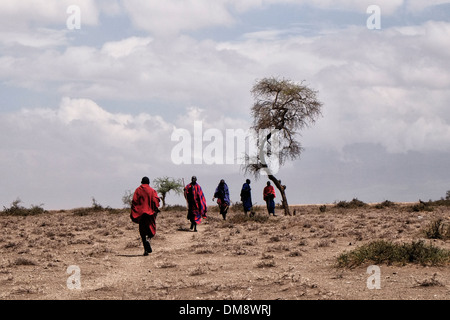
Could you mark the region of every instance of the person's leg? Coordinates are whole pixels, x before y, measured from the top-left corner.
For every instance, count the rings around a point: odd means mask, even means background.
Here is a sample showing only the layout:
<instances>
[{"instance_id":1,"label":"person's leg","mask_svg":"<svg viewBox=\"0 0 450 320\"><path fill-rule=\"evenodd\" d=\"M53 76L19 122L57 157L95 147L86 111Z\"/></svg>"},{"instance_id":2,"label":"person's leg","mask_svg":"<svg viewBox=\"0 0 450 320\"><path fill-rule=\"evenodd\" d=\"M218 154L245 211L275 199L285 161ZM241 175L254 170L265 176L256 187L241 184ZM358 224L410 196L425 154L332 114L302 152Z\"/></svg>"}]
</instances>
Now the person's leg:
<instances>
[{"instance_id":1,"label":"person's leg","mask_svg":"<svg viewBox=\"0 0 450 320\"><path fill-rule=\"evenodd\" d=\"M221 205L220 207L221 215L223 216L223 220L226 220L226 216L228 208L228 205Z\"/></svg>"},{"instance_id":2,"label":"person's leg","mask_svg":"<svg viewBox=\"0 0 450 320\"><path fill-rule=\"evenodd\" d=\"M153 251L152 250L150 243L147 239L145 235L143 236L141 236L142 241L144 248L144 255L146 256Z\"/></svg>"},{"instance_id":3,"label":"person's leg","mask_svg":"<svg viewBox=\"0 0 450 320\"><path fill-rule=\"evenodd\" d=\"M192 231L195 227L196 230L196 225L195 218L192 216L190 220L191 224L190 228Z\"/></svg>"},{"instance_id":4,"label":"person's leg","mask_svg":"<svg viewBox=\"0 0 450 320\"><path fill-rule=\"evenodd\" d=\"M189 208L188 211L187 219L191 222L190 229L193 230L195 223L195 216L192 210L192 209Z\"/></svg>"},{"instance_id":5,"label":"person's leg","mask_svg":"<svg viewBox=\"0 0 450 320\"><path fill-rule=\"evenodd\" d=\"M191 225L190 229L194 231L195 232L197 232L197 223L195 219L195 216L193 216L191 220Z\"/></svg>"},{"instance_id":6,"label":"person's leg","mask_svg":"<svg viewBox=\"0 0 450 320\"><path fill-rule=\"evenodd\" d=\"M153 237L153 235L151 232L150 225L151 221L151 217L145 214L141 217L141 219L139 223L139 230L141 238L144 248L144 255L146 256L153 251L150 244L149 239Z\"/></svg>"},{"instance_id":7,"label":"person's leg","mask_svg":"<svg viewBox=\"0 0 450 320\"><path fill-rule=\"evenodd\" d=\"M276 216L275 211L275 203L273 197L270 201L270 210L273 216Z\"/></svg>"}]
</instances>

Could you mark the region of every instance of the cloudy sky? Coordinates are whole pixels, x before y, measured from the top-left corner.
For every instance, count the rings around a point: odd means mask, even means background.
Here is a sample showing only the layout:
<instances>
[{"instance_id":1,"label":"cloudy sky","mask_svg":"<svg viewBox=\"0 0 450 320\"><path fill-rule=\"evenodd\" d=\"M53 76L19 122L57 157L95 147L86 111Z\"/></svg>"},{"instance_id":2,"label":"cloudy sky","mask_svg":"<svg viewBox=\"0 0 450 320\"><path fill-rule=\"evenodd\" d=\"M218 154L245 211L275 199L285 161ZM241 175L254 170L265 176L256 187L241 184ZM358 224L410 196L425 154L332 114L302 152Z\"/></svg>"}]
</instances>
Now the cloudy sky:
<instances>
[{"instance_id":1,"label":"cloudy sky","mask_svg":"<svg viewBox=\"0 0 450 320\"><path fill-rule=\"evenodd\" d=\"M1 0L0 5L0 206L8 206L19 197L25 206L42 204L45 209L67 209L91 205L92 197L103 206L122 207L122 196L139 185L142 176L183 178L187 181L196 174L210 205L214 189L222 177L229 183L232 201L239 201L239 191L246 177L236 164L176 164L172 152L181 140L173 141L172 134L182 129L195 135L194 122L202 124L202 133L212 129L226 137L228 131L249 129L252 121L250 111L253 101L250 91L256 80L266 77L281 77L304 83L316 91L323 104L323 115L315 125L302 131L299 138L304 148L301 158L282 167L276 176L286 185L289 204L326 203L357 198L365 202L435 200L444 196L450 185L450 2L437 0L275 0L148 0ZM261 204L265 177L252 181L254 203ZM183 203L182 197L171 195L168 203ZM209 145L207 137L197 137L204 149ZM376 5L381 14L368 10L371 5Z\"/></svg>"}]
</instances>

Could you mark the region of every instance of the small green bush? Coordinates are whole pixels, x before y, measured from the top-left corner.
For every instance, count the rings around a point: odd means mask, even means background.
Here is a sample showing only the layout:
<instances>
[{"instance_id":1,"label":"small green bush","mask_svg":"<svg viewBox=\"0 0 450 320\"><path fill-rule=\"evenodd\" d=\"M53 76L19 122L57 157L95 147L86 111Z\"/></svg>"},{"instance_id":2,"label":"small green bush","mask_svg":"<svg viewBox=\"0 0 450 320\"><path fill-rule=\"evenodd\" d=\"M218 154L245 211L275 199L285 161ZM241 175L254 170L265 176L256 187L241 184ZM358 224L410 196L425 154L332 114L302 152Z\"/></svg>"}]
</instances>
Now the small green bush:
<instances>
[{"instance_id":1,"label":"small green bush","mask_svg":"<svg viewBox=\"0 0 450 320\"><path fill-rule=\"evenodd\" d=\"M20 205L21 201L22 202L19 198L14 201L13 202L9 208L3 207L4 208L1 212L2 215L15 216L28 216L41 214L46 212L47 211L42 208L42 204L39 206L33 205L29 208L26 208Z\"/></svg>"},{"instance_id":2,"label":"small green bush","mask_svg":"<svg viewBox=\"0 0 450 320\"><path fill-rule=\"evenodd\" d=\"M336 207L339 208L349 209L356 208L360 208L368 206L367 204L362 201L361 201L356 198L353 199L353 200L349 202L345 201L341 201L337 203L336 202Z\"/></svg>"},{"instance_id":3,"label":"small green bush","mask_svg":"<svg viewBox=\"0 0 450 320\"><path fill-rule=\"evenodd\" d=\"M371 263L378 264L385 263L389 265L397 263L401 265L404 265L408 263L415 263L423 265L441 265L450 263L450 250L443 249L436 247L431 244L425 244L424 240L414 241L411 243L398 244L383 240L379 240L371 242L351 251L338 256L336 266L339 267L355 267L367 263Z\"/></svg>"},{"instance_id":4,"label":"small green bush","mask_svg":"<svg viewBox=\"0 0 450 320\"><path fill-rule=\"evenodd\" d=\"M381 203L376 204L375 207L375 208L380 209L395 207L396 205L395 203L388 200L385 201Z\"/></svg>"},{"instance_id":5,"label":"small green bush","mask_svg":"<svg viewBox=\"0 0 450 320\"><path fill-rule=\"evenodd\" d=\"M269 216L267 215L256 214L252 216L243 214L238 214L230 216L227 221L230 223L234 223L237 224L249 222L265 223L265 222L269 221Z\"/></svg>"},{"instance_id":6,"label":"small green bush","mask_svg":"<svg viewBox=\"0 0 450 320\"><path fill-rule=\"evenodd\" d=\"M445 240L450 238L450 225L444 223L443 219L440 218L436 220L431 222L423 231L424 234L426 238L431 239L440 239Z\"/></svg>"},{"instance_id":7,"label":"small green bush","mask_svg":"<svg viewBox=\"0 0 450 320\"><path fill-rule=\"evenodd\" d=\"M417 204L410 206L410 211L413 212L431 212L434 210L431 201L427 203L423 202L421 202Z\"/></svg>"},{"instance_id":8,"label":"small green bush","mask_svg":"<svg viewBox=\"0 0 450 320\"><path fill-rule=\"evenodd\" d=\"M161 211L187 211L187 207L182 205L167 205L163 208L161 208ZM208 210L209 212L209 207Z\"/></svg>"},{"instance_id":9,"label":"small green bush","mask_svg":"<svg viewBox=\"0 0 450 320\"><path fill-rule=\"evenodd\" d=\"M87 208L78 208L74 210L73 214L77 216L85 216L93 213L102 212L106 211L112 214L117 214L126 212L127 209L114 209L109 206L105 207L98 203L95 198L92 198L92 206Z\"/></svg>"}]
</instances>

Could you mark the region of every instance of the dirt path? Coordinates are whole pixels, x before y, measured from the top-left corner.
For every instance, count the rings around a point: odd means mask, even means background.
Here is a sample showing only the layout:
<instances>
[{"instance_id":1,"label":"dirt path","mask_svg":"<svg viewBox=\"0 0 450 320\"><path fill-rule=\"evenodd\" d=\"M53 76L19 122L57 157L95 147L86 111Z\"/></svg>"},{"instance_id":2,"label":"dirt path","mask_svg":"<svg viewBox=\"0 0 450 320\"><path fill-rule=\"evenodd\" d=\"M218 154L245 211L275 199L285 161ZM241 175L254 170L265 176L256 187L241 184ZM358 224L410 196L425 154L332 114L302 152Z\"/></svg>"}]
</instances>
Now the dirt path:
<instances>
[{"instance_id":1,"label":"dirt path","mask_svg":"<svg viewBox=\"0 0 450 320\"><path fill-rule=\"evenodd\" d=\"M86 274L82 280L82 290L70 290L65 298L72 299L109 299L113 293L114 299L148 299L148 288L154 286L162 286L160 279L164 279L167 275L164 269L176 267L173 261L167 259L177 254L177 261L187 258L183 253L191 238L193 233L185 231L178 231L160 236L156 239L151 241L153 249L153 252L147 256L143 256L143 249L140 243L140 238L132 235L131 239L135 238L135 246L131 249L127 247L128 238L122 237L114 246L109 254L102 259L106 262L103 269L98 267L92 268L86 268Z\"/></svg>"}]
</instances>

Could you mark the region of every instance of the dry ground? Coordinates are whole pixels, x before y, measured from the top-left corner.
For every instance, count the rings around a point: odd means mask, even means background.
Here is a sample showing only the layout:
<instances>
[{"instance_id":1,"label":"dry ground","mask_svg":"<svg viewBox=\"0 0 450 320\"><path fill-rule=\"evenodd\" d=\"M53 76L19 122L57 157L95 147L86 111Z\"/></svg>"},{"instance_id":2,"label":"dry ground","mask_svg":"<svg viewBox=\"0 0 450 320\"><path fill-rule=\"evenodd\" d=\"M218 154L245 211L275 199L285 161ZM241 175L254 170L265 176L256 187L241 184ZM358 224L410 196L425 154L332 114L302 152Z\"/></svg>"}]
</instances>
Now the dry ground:
<instances>
[{"instance_id":1,"label":"dry ground","mask_svg":"<svg viewBox=\"0 0 450 320\"><path fill-rule=\"evenodd\" d=\"M227 221L223 221L217 212L209 212L208 222L200 224L197 234L190 231L185 211L162 211L157 218L157 235L152 241L153 253L144 258L137 226L131 222L127 210L120 213L100 212L78 215L72 211L50 212L35 216L20 217L0 216L0 300L67 299L119 299L184 300L207 299L229 300L322 299L342 300L355 299L439 299L446 300L450 298L450 266L428 267L419 265L393 266L381 265L381 289L368 290L367 285L367 265L351 269L335 268L336 256L370 241L380 239L408 242L423 238L422 230L432 221L440 217L449 222L450 212L449 207L436 207L433 212L412 212L404 207L377 209L373 207L361 209L340 209L329 206L327 212L320 212L318 206L298 206L295 216L284 217L281 211L277 211L278 216L263 222L232 220L242 213L230 212ZM67 268L73 264L80 268L81 289L70 290L67 285L68 277ZM438 247L450 249L450 241L428 240ZM257 214L261 216L266 214L262 209Z\"/></svg>"}]
</instances>

